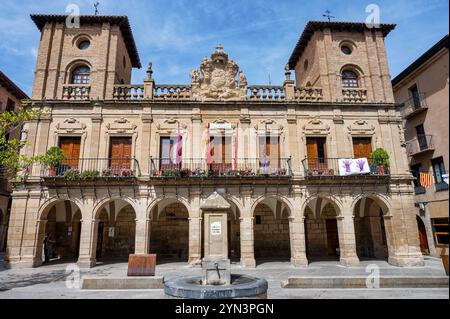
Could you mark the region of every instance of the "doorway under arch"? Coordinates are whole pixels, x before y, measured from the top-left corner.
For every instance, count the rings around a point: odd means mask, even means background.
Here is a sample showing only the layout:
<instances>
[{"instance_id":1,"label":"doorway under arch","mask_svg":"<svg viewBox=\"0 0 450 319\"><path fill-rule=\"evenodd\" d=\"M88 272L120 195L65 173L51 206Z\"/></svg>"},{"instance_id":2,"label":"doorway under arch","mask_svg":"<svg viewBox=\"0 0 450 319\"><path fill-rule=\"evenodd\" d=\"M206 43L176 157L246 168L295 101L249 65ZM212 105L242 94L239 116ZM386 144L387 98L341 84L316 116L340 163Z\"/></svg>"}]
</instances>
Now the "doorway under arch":
<instances>
[{"instance_id":1,"label":"doorway under arch","mask_svg":"<svg viewBox=\"0 0 450 319\"><path fill-rule=\"evenodd\" d=\"M136 214L133 207L127 202L123 200L111 200L100 207L96 215L97 225L96 250L96 260L106 262L110 261L119 262L128 261L129 255L134 253L135 248L136 220Z\"/></svg>"},{"instance_id":2,"label":"doorway under arch","mask_svg":"<svg viewBox=\"0 0 450 319\"><path fill-rule=\"evenodd\" d=\"M354 210L354 221L356 248L357 254L360 260L368 259L387 260L388 256L388 250L384 220L384 213L382 207L378 204L376 200L367 197L359 200L356 204Z\"/></svg>"},{"instance_id":3,"label":"doorway under arch","mask_svg":"<svg viewBox=\"0 0 450 319\"><path fill-rule=\"evenodd\" d=\"M73 262L77 260L79 253L81 229L81 212L79 208L74 202L67 200L53 203L45 209L40 218L40 221L45 223L45 227L40 227L38 237L38 249L36 250L38 259L42 258L43 263L47 264L58 262Z\"/></svg>"},{"instance_id":4,"label":"doorway under arch","mask_svg":"<svg viewBox=\"0 0 450 319\"><path fill-rule=\"evenodd\" d=\"M187 262L189 257L189 215L188 210L184 204L177 200L173 199L166 199L159 202L152 210L152 216L150 226L150 253L157 254L157 263L172 262Z\"/></svg>"},{"instance_id":5,"label":"doorway under arch","mask_svg":"<svg viewBox=\"0 0 450 319\"><path fill-rule=\"evenodd\" d=\"M259 203L255 208L254 213L254 255L257 264L266 261L290 261L291 255L289 223L289 209L279 200L272 198L268 198Z\"/></svg>"},{"instance_id":6,"label":"doorway under arch","mask_svg":"<svg viewBox=\"0 0 450 319\"><path fill-rule=\"evenodd\" d=\"M306 249L307 257L309 261L318 261L339 260L340 249L339 242L337 219L338 213L334 205L329 200L321 198L317 198L310 202L310 203L305 209L305 227Z\"/></svg>"}]
</instances>

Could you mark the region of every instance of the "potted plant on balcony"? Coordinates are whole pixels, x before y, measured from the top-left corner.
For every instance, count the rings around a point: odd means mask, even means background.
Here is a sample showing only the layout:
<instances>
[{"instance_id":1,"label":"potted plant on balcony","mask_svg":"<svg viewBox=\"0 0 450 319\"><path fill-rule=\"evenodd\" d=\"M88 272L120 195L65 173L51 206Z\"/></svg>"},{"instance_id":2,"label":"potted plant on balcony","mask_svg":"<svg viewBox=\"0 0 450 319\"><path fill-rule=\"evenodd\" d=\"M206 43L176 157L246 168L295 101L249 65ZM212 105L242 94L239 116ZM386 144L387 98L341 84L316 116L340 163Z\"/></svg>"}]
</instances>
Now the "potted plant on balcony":
<instances>
[{"instance_id":1,"label":"potted plant on balcony","mask_svg":"<svg viewBox=\"0 0 450 319\"><path fill-rule=\"evenodd\" d=\"M182 178L186 178L191 176L192 174L191 170L187 169L181 169L180 171L180 175Z\"/></svg>"},{"instance_id":2,"label":"potted plant on balcony","mask_svg":"<svg viewBox=\"0 0 450 319\"><path fill-rule=\"evenodd\" d=\"M89 171L85 171L81 173L80 174L80 179L85 180L91 180L100 176L100 175L99 171L93 170L87 170Z\"/></svg>"},{"instance_id":3,"label":"potted plant on balcony","mask_svg":"<svg viewBox=\"0 0 450 319\"><path fill-rule=\"evenodd\" d=\"M49 148L45 155L41 156L38 158L40 163L48 168L48 172L49 176L56 176L58 167L61 165L65 158L64 154L62 150L62 149L57 146L52 146L54 147Z\"/></svg>"},{"instance_id":4,"label":"potted plant on balcony","mask_svg":"<svg viewBox=\"0 0 450 319\"><path fill-rule=\"evenodd\" d=\"M65 171L63 175L64 179L71 181L81 178L81 176L78 170L74 169L69 169Z\"/></svg>"},{"instance_id":5,"label":"potted plant on balcony","mask_svg":"<svg viewBox=\"0 0 450 319\"><path fill-rule=\"evenodd\" d=\"M371 157L373 162L373 164L372 164L375 169L376 174L380 175L384 175L385 174L387 169L389 169L390 164L389 159L389 155L386 150L382 148L377 149L371 153Z\"/></svg>"}]
</instances>

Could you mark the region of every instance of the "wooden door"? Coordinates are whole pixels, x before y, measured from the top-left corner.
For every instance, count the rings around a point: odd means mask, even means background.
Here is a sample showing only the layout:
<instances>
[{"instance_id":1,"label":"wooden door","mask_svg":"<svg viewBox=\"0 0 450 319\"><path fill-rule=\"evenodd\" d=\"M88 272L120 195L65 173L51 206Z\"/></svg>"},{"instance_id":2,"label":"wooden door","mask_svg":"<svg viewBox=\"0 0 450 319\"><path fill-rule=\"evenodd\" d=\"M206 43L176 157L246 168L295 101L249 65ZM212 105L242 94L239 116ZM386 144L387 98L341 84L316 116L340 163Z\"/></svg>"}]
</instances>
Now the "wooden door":
<instances>
[{"instance_id":1,"label":"wooden door","mask_svg":"<svg viewBox=\"0 0 450 319\"><path fill-rule=\"evenodd\" d=\"M353 138L353 145L354 157L357 158L365 158L369 159L372 152L371 138L369 136L368 138L364 137L360 137L356 138L357 137Z\"/></svg>"},{"instance_id":2,"label":"wooden door","mask_svg":"<svg viewBox=\"0 0 450 319\"><path fill-rule=\"evenodd\" d=\"M79 163L80 152L81 146L81 138L79 137L61 137L59 143L65 157L65 162L64 160L63 165L67 165L71 167L72 168L77 168Z\"/></svg>"},{"instance_id":3,"label":"wooden door","mask_svg":"<svg viewBox=\"0 0 450 319\"><path fill-rule=\"evenodd\" d=\"M328 169L327 164L327 159L326 138L316 137L307 137L307 149L308 169L318 173L322 173Z\"/></svg>"},{"instance_id":4,"label":"wooden door","mask_svg":"<svg viewBox=\"0 0 450 319\"><path fill-rule=\"evenodd\" d=\"M337 248L339 248L338 231L337 224L337 220L335 219L326 219L327 242L328 252L327 250L328 256L337 256Z\"/></svg>"},{"instance_id":5,"label":"wooden door","mask_svg":"<svg viewBox=\"0 0 450 319\"><path fill-rule=\"evenodd\" d=\"M421 251L422 253L427 254L429 249L428 245L428 241L427 239L425 226L423 222L419 216L416 216L418 226L419 234L420 245Z\"/></svg>"},{"instance_id":6,"label":"wooden door","mask_svg":"<svg viewBox=\"0 0 450 319\"><path fill-rule=\"evenodd\" d=\"M110 141L110 167L114 175L119 174L123 170L129 170L131 167L131 155L132 141L130 137L112 137Z\"/></svg>"},{"instance_id":7,"label":"wooden door","mask_svg":"<svg viewBox=\"0 0 450 319\"><path fill-rule=\"evenodd\" d=\"M102 258L103 246L104 227L105 226L104 222L99 222L98 227L97 241L96 252L96 259L98 259Z\"/></svg>"}]
</instances>

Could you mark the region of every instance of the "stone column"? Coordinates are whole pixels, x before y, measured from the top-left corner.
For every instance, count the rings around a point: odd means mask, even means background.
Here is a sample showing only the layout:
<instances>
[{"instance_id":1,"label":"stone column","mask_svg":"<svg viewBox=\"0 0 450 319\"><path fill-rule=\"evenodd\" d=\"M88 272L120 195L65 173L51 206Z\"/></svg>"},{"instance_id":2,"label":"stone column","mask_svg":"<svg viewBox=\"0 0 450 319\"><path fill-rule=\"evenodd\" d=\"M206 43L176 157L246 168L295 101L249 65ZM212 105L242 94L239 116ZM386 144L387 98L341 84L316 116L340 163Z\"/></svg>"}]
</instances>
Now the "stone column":
<instances>
[{"instance_id":1,"label":"stone column","mask_svg":"<svg viewBox=\"0 0 450 319\"><path fill-rule=\"evenodd\" d=\"M351 215L345 215L343 216L338 216L337 218L338 232L340 252L340 263L345 266L355 266L359 264L359 259L357 255L356 248L355 232L353 216Z\"/></svg>"},{"instance_id":2,"label":"stone column","mask_svg":"<svg viewBox=\"0 0 450 319\"><path fill-rule=\"evenodd\" d=\"M43 254L43 243L45 236L45 232L46 228L47 220L38 220L36 224L37 233L36 235L37 241L36 239L35 253L33 259L33 267L37 267L43 264L42 256Z\"/></svg>"},{"instance_id":3,"label":"stone column","mask_svg":"<svg viewBox=\"0 0 450 319\"><path fill-rule=\"evenodd\" d=\"M201 233L202 235L202 218L199 216L189 218L189 256L188 263L192 265L197 264L201 262L202 256L201 257L202 238Z\"/></svg>"},{"instance_id":4,"label":"stone column","mask_svg":"<svg viewBox=\"0 0 450 319\"><path fill-rule=\"evenodd\" d=\"M135 243L135 254L148 254L150 250L150 226L151 220L150 218L146 218L144 219L136 219Z\"/></svg>"},{"instance_id":5,"label":"stone column","mask_svg":"<svg viewBox=\"0 0 450 319\"><path fill-rule=\"evenodd\" d=\"M289 220L290 237L291 255L291 264L296 267L308 267L308 262L306 254L306 243L305 232L304 217L290 217Z\"/></svg>"},{"instance_id":6,"label":"stone column","mask_svg":"<svg viewBox=\"0 0 450 319\"><path fill-rule=\"evenodd\" d=\"M79 252L78 265L82 268L90 268L95 266L96 262L96 251L98 231L98 225L99 221L94 219L82 219L81 222L80 248Z\"/></svg>"},{"instance_id":7,"label":"stone column","mask_svg":"<svg viewBox=\"0 0 450 319\"><path fill-rule=\"evenodd\" d=\"M246 267L252 268L256 267L256 262L254 256L254 221L254 217L246 214L240 218L240 229L241 251L241 266Z\"/></svg>"}]
</instances>

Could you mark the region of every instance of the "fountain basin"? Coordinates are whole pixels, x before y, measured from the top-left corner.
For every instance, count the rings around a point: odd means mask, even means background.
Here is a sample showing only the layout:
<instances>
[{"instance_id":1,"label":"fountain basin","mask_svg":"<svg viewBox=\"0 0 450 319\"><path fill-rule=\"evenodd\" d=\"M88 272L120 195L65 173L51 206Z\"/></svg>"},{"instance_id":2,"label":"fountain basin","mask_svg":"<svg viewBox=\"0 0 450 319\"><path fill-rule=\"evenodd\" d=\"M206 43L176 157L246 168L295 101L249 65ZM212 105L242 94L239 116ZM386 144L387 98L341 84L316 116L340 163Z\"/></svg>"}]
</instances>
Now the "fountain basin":
<instances>
[{"instance_id":1,"label":"fountain basin","mask_svg":"<svg viewBox=\"0 0 450 319\"><path fill-rule=\"evenodd\" d=\"M267 299L268 282L264 279L243 275L231 275L231 284L227 285L202 285L202 276L183 277L179 277L169 280L164 283L164 290L167 298L186 299L238 299L242 298L249 299Z\"/></svg>"}]
</instances>

